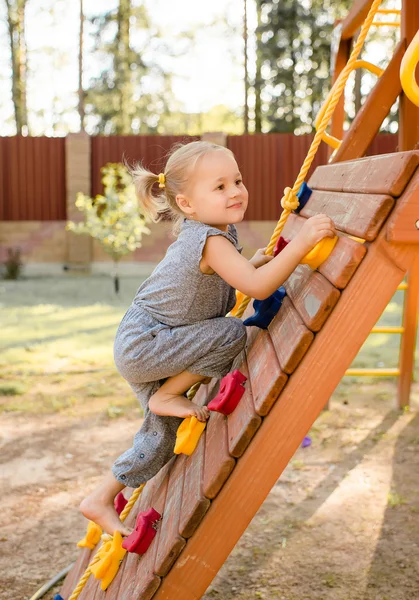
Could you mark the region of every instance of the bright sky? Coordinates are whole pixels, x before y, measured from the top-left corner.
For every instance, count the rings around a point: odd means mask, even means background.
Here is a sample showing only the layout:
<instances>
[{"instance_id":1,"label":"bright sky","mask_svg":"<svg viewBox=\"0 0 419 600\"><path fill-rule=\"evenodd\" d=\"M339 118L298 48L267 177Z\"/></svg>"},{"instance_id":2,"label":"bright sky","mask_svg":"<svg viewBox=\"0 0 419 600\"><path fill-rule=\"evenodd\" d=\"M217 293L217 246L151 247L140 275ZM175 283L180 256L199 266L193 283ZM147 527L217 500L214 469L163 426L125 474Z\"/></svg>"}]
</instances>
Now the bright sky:
<instances>
[{"instance_id":1,"label":"bright sky","mask_svg":"<svg viewBox=\"0 0 419 600\"><path fill-rule=\"evenodd\" d=\"M174 59L167 58L167 65L174 74L173 91L188 112L206 111L220 102L239 109L243 104L243 52L241 35L243 0L212 0L208 2L193 0L145 0L152 21L161 27L168 39L182 31L189 31L201 25L197 43L193 53ZM31 113L32 133L53 135L52 124L61 110L65 110L64 122L70 130L77 131L79 126L77 111L79 2L64 0L28 0L26 16L26 33L29 60L28 103ZM0 2L0 135L14 135L13 108L11 97L11 69L5 3ZM229 23L237 30L228 39L222 32L208 26L214 19L227 14ZM86 83L97 67L88 51L90 43L87 29L85 39L85 57ZM92 16L98 4L97 0L85 0L85 15ZM101 13L116 7L118 0L100 0ZM254 15L250 14L250 25L254 26Z\"/></svg>"}]
</instances>

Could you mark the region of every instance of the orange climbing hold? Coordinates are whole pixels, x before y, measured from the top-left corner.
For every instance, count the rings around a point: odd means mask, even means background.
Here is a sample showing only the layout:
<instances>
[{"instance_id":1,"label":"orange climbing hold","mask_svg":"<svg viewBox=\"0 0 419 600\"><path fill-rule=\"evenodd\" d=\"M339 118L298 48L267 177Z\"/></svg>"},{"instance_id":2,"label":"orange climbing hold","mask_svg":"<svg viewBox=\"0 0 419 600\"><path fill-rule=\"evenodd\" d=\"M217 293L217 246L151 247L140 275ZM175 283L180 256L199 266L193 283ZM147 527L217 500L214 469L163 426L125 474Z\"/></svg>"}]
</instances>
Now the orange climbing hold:
<instances>
[{"instance_id":1,"label":"orange climbing hold","mask_svg":"<svg viewBox=\"0 0 419 600\"><path fill-rule=\"evenodd\" d=\"M194 451L198 443L200 437L206 426L206 422L201 422L195 417L189 417L184 419L178 428L176 441L174 451L175 454L182 454L191 455Z\"/></svg>"}]
</instances>

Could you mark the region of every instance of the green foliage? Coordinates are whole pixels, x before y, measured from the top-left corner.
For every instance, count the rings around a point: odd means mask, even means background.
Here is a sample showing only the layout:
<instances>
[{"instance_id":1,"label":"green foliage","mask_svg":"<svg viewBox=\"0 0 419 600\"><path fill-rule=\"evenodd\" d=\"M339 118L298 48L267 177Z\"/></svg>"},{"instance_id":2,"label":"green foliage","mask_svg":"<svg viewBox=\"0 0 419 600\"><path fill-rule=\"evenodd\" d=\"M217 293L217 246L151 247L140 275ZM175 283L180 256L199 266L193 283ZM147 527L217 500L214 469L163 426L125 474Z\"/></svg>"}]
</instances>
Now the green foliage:
<instances>
[{"instance_id":1,"label":"green foliage","mask_svg":"<svg viewBox=\"0 0 419 600\"><path fill-rule=\"evenodd\" d=\"M264 101L263 107L265 128L271 131L305 133L310 132L319 109L330 87L330 50L332 27L336 18L346 13L353 0L341 0L337 2L314 0L284 0L280 2L269 0L257 0L260 14L260 25L258 29L258 57L262 64L261 79L257 84L261 86L261 94Z\"/></svg>"},{"instance_id":2,"label":"green foliage","mask_svg":"<svg viewBox=\"0 0 419 600\"><path fill-rule=\"evenodd\" d=\"M20 277L22 267L21 256L21 252L19 248L16 249L8 248L8 256L4 264L3 279L16 280Z\"/></svg>"},{"instance_id":3,"label":"green foliage","mask_svg":"<svg viewBox=\"0 0 419 600\"><path fill-rule=\"evenodd\" d=\"M84 222L75 223L70 221L67 225L67 229L77 234L88 234L98 241L115 262L119 261L121 257L133 251L141 246L142 235L151 233L146 225L148 218L140 213L131 177L124 166L118 163L109 163L100 170L103 174L104 196L98 195L93 199L81 193L77 194L76 206L84 215Z\"/></svg>"}]
</instances>

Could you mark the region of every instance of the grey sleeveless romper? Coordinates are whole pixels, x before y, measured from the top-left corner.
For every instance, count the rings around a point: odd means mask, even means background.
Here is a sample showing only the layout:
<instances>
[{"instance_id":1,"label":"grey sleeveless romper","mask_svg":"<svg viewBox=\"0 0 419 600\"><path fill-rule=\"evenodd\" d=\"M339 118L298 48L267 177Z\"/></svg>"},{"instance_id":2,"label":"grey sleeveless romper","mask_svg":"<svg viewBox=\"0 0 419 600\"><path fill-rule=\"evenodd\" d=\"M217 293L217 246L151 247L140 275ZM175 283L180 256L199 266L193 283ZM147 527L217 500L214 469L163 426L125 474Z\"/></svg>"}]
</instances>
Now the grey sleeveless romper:
<instances>
[{"instance_id":1,"label":"grey sleeveless romper","mask_svg":"<svg viewBox=\"0 0 419 600\"><path fill-rule=\"evenodd\" d=\"M180 418L156 415L149 410L147 402L167 378L186 370L195 374L219 378L228 373L234 359L244 347L246 339L245 327L240 319L225 316L235 305L235 290L216 274L208 275L201 272L199 266L207 237L211 235L224 235L240 252L235 225L229 225L228 233L196 221L184 219L179 237L168 249L166 255L150 276L139 288L133 302L121 322L116 335L114 350L115 363L120 373L129 383L141 403L145 418L141 428L134 437L133 446L119 457L111 469L117 480L127 486L136 487L152 478L172 457Z\"/></svg>"}]
</instances>

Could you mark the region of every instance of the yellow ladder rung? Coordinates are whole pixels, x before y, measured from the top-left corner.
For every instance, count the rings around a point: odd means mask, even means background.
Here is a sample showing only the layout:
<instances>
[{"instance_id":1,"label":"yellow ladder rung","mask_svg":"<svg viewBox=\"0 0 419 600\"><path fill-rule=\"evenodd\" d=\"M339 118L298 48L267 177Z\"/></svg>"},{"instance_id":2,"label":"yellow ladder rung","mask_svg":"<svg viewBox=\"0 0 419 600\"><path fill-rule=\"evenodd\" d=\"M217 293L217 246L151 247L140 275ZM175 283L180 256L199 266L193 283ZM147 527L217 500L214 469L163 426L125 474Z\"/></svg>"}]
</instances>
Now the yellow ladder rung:
<instances>
[{"instance_id":1,"label":"yellow ladder rung","mask_svg":"<svg viewBox=\"0 0 419 600\"><path fill-rule=\"evenodd\" d=\"M401 14L401 10L399 9L378 9L377 12L377 14L399 14L399 15Z\"/></svg>"},{"instance_id":2,"label":"yellow ladder rung","mask_svg":"<svg viewBox=\"0 0 419 600\"><path fill-rule=\"evenodd\" d=\"M408 288L408 284L406 283L402 283L398 286L397 290L407 290Z\"/></svg>"},{"instance_id":3,"label":"yellow ladder rung","mask_svg":"<svg viewBox=\"0 0 419 600\"><path fill-rule=\"evenodd\" d=\"M374 22L373 21L372 26L379 26L377 27L383 26L394 27L398 27L402 24L401 23L396 21L394 22L387 22L381 21L383 22Z\"/></svg>"},{"instance_id":4,"label":"yellow ladder rung","mask_svg":"<svg viewBox=\"0 0 419 600\"><path fill-rule=\"evenodd\" d=\"M373 328L370 333L387 334L385 333L392 334L402 334L406 331L404 327L382 327L378 326Z\"/></svg>"},{"instance_id":5,"label":"yellow ladder rung","mask_svg":"<svg viewBox=\"0 0 419 600\"><path fill-rule=\"evenodd\" d=\"M346 376L381 376L396 377L400 375L400 369L396 368L384 369L386 368L368 369L358 369L354 368L352 369L348 369L345 373Z\"/></svg>"}]
</instances>

